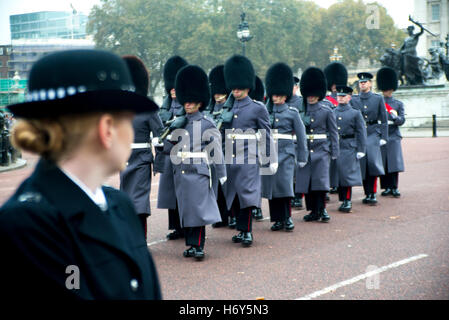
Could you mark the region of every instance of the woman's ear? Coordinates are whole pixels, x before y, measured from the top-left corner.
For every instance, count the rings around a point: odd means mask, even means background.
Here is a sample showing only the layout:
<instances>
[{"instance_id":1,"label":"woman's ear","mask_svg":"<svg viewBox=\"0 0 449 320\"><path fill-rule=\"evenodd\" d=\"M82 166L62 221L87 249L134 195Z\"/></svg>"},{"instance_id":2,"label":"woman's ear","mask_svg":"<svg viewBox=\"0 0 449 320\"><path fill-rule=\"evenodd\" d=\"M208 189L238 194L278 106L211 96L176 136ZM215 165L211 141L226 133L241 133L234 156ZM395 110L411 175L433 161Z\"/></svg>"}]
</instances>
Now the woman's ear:
<instances>
[{"instance_id":1,"label":"woman's ear","mask_svg":"<svg viewBox=\"0 0 449 320\"><path fill-rule=\"evenodd\" d=\"M113 134L114 126L113 128L114 120L111 114L105 114L100 117L98 124L97 129L100 145L104 147L106 149L110 149L112 145L113 138Z\"/></svg>"}]
</instances>

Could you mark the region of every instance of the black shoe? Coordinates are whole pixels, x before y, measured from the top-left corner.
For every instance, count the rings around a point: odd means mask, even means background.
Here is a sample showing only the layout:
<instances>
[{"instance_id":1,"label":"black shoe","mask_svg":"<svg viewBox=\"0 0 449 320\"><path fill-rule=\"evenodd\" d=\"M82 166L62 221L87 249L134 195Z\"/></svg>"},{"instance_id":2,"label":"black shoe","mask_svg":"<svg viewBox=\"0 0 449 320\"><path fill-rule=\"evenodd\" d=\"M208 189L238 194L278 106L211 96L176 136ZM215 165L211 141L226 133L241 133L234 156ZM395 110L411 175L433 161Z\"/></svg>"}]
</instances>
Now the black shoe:
<instances>
[{"instance_id":1,"label":"black shoe","mask_svg":"<svg viewBox=\"0 0 449 320\"><path fill-rule=\"evenodd\" d=\"M238 235L234 235L232 238L232 242L237 243L241 243L243 240L243 236L244 232L240 232Z\"/></svg>"},{"instance_id":2,"label":"black shoe","mask_svg":"<svg viewBox=\"0 0 449 320\"><path fill-rule=\"evenodd\" d=\"M184 238L184 232L179 230L176 230L171 233L167 234L166 236L168 240L174 240L182 238Z\"/></svg>"},{"instance_id":3,"label":"black shoe","mask_svg":"<svg viewBox=\"0 0 449 320\"><path fill-rule=\"evenodd\" d=\"M362 202L365 204L367 204L371 206L375 206L377 205L377 201L376 194L372 193L368 195L367 195L365 199L364 198Z\"/></svg>"},{"instance_id":4,"label":"black shoe","mask_svg":"<svg viewBox=\"0 0 449 320\"><path fill-rule=\"evenodd\" d=\"M285 230L288 231L293 231L294 227L294 224L290 216L286 221L285 224Z\"/></svg>"},{"instance_id":5,"label":"black shoe","mask_svg":"<svg viewBox=\"0 0 449 320\"><path fill-rule=\"evenodd\" d=\"M191 246L193 247L191 247L183 252L183 256L186 257L194 257L195 255L196 250L195 247Z\"/></svg>"},{"instance_id":6,"label":"black shoe","mask_svg":"<svg viewBox=\"0 0 449 320\"><path fill-rule=\"evenodd\" d=\"M200 247L195 247L194 259L195 258L197 260L203 260L205 256L204 250Z\"/></svg>"},{"instance_id":7,"label":"black shoe","mask_svg":"<svg viewBox=\"0 0 449 320\"><path fill-rule=\"evenodd\" d=\"M320 220L320 216L317 214L313 212L303 217L304 221L309 222L316 221Z\"/></svg>"},{"instance_id":8,"label":"black shoe","mask_svg":"<svg viewBox=\"0 0 449 320\"><path fill-rule=\"evenodd\" d=\"M392 192L393 197L397 198L401 197L401 195L398 189L393 189Z\"/></svg>"},{"instance_id":9,"label":"black shoe","mask_svg":"<svg viewBox=\"0 0 449 320\"><path fill-rule=\"evenodd\" d=\"M278 231L284 229L284 223L282 222L276 222L271 226L271 230L274 231Z\"/></svg>"},{"instance_id":10,"label":"black shoe","mask_svg":"<svg viewBox=\"0 0 449 320\"><path fill-rule=\"evenodd\" d=\"M344 200L342 204L339 208L338 210L342 212L349 213L353 212L352 211L352 202L349 200Z\"/></svg>"},{"instance_id":11,"label":"black shoe","mask_svg":"<svg viewBox=\"0 0 449 320\"><path fill-rule=\"evenodd\" d=\"M251 232L244 232L243 235L242 242L242 246L247 247L251 246L253 242L253 237Z\"/></svg>"},{"instance_id":12,"label":"black shoe","mask_svg":"<svg viewBox=\"0 0 449 320\"><path fill-rule=\"evenodd\" d=\"M252 214L253 218L257 221L261 221L263 218L263 216L261 208L256 208L252 210Z\"/></svg>"},{"instance_id":13,"label":"black shoe","mask_svg":"<svg viewBox=\"0 0 449 320\"><path fill-rule=\"evenodd\" d=\"M332 194L337 194L338 193L338 189L335 187L334 187L330 189L329 193Z\"/></svg>"},{"instance_id":14,"label":"black shoe","mask_svg":"<svg viewBox=\"0 0 449 320\"><path fill-rule=\"evenodd\" d=\"M235 229L236 227L236 218L234 217L230 217L228 227L232 229Z\"/></svg>"},{"instance_id":15,"label":"black shoe","mask_svg":"<svg viewBox=\"0 0 449 320\"><path fill-rule=\"evenodd\" d=\"M388 188L383 192L382 191L381 196L387 196L392 195L392 189Z\"/></svg>"},{"instance_id":16,"label":"black shoe","mask_svg":"<svg viewBox=\"0 0 449 320\"><path fill-rule=\"evenodd\" d=\"M330 198L328 193L326 193L325 198L325 202L330 202Z\"/></svg>"},{"instance_id":17,"label":"black shoe","mask_svg":"<svg viewBox=\"0 0 449 320\"><path fill-rule=\"evenodd\" d=\"M212 227L215 228L220 228L225 226L227 225L223 222L219 222L212 224Z\"/></svg>"},{"instance_id":18,"label":"black shoe","mask_svg":"<svg viewBox=\"0 0 449 320\"><path fill-rule=\"evenodd\" d=\"M328 213L326 209L323 209L321 212L320 216L321 222L326 223L330 221L330 215L329 217Z\"/></svg>"},{"instance_id":19,"label":"black shoe","mask_svg":"<svg viewBox=\"0 0 449 320\"><path fill-rule=\"evenodd\" d=\"M302 209L303 207L302 203L302 199L299 197L295 197L293 201L293 207L298 209Z\"/></svg>"}]
</instances>

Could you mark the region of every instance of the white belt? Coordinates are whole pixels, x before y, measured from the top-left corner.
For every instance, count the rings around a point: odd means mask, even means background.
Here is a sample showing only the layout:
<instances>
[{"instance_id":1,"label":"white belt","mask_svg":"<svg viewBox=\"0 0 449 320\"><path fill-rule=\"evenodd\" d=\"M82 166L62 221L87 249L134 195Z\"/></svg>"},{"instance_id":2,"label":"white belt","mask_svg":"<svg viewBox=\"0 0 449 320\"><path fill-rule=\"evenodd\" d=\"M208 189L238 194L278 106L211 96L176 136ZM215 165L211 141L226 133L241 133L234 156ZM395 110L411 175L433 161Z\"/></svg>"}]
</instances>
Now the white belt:
<instances>
[{"instance_id":1,"label":"white belt","mask_svg":"<svg viewBox=\"0 0 449 320\"><path fill-rule=\"evenodd\" d=\"M325 134L320 134L310 135L311 134L307 135L307 139L310 140L316 140L323 139L327 139L327 135Z\"/></svg>"},{"instance_id":2,"label":"white belt","mask_svg":"<svg viewBox=\"0 0 449 320\"><path fill-rule=\"evenodd\" d=\"M229 139L236 140L246 140L244 139L251 140L257 140L259 139L259 135L255 134L227 134L227 138Z\"/></svg>"},{"instance_id":3,"label":"white belt","mask_svg":"<svg viewBox=\"0 0 449 320\"><path fill-rule=\"evenodd\" d=\"M278 140L282 140L280 139L287 140L297 140L296 135L289 134L285 134L273 133L273 139Z\"/></svg>"},{"instance_id":4,"label":"white belt","mask_svg":"<svg viewBox=\"0 0 449 320\"><path fill-rule=\"evenodd\" d=\"M179 157L183 159L183 160L187 158L198 158L205 159L207 163L208 161L208 154L205 152L178 152L177 155ZM208 164L209 176L209 187L212 188L212 175L210 166Z\"/></svg>"},{"instance_id":5,"label":"white belt","mask_svg":"<svg viewBox=\"0 0 449 320\"><path fill-rule=\"evenodd\" d=\"M131 149L138 149L151 148L151 144L149 143L132 143L131 145Z\"/></svg>"}]
</instances>

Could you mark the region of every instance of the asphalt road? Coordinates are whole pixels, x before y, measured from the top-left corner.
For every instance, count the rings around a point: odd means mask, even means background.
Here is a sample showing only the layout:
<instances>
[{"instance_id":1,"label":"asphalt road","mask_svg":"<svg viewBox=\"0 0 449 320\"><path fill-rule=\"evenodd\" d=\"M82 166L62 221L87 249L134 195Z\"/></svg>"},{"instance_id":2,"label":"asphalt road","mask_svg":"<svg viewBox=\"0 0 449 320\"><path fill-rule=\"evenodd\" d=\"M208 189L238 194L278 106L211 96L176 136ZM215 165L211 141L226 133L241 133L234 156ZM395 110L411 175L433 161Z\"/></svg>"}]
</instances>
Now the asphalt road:
<instances>
[{"instance_id":1,"label":"asphalt road","mask_svg":"<svg viewBox=\"0 0 449 320\"><path fill-rule=\"evenodd\" d=\"M327 208L332 220L328 225L317 222L307 223L302 220L307 211L293 211L295 230L291 233L270 231L271 223L267 220L253 223L254 245L248 249L231 242L231 237L237 232L227 228L213 229L208 225L206 233L206 260L199 262L181 255L186 248L184 240L167 241L165 237L168 223L167 211L156 209L158 175L154 178L151 196L153 213L149 220L149 232L148 245L157 265L164 299L209 300L252 300L260 298L274 300L312 299L337 300L371 299L375 300L430 299L449 300L449 138L407 138L402 141L407 171L400 174L399 183L402 195L401 199L385 198L378 195L379 204L375 208L362 205L363 191L361 187L353 188L353 214L342 214L337 211L339 203L336 195L332 195ZM0 173L0 204L6 200L20 183L31 173L37 158L25 153L28 164L26 168ZM264 199L262 207L265 219L269 216L268 202ZM118 187L118 177L114 176L107 182L111 185Z\"/></svg>"}]
</instances>

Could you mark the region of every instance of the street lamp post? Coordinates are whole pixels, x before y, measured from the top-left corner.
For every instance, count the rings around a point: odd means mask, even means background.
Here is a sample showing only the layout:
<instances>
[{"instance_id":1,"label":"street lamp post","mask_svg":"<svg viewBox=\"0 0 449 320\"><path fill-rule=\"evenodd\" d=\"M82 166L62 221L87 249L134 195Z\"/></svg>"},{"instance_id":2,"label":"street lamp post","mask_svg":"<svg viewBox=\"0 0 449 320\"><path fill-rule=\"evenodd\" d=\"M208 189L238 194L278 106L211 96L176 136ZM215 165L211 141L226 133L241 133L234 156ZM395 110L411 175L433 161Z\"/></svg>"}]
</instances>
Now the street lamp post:
<instances>
[{"instance_id":1,"label":"street lamp post","mask_svg":"<svg viewBox=\"0 0 449 320\"><path fill-rule=\"evenodd\" d=\"M245 44L246 42L250 41L253 37L250 33L249 26L248 22L244 20L246 15L244 12L240 15L241 19L241 22L238 27L237 35L238 39L242 42L242 53L244 57L245 55L245 50L246 52Z\"/></svg>"}]
</instances>

